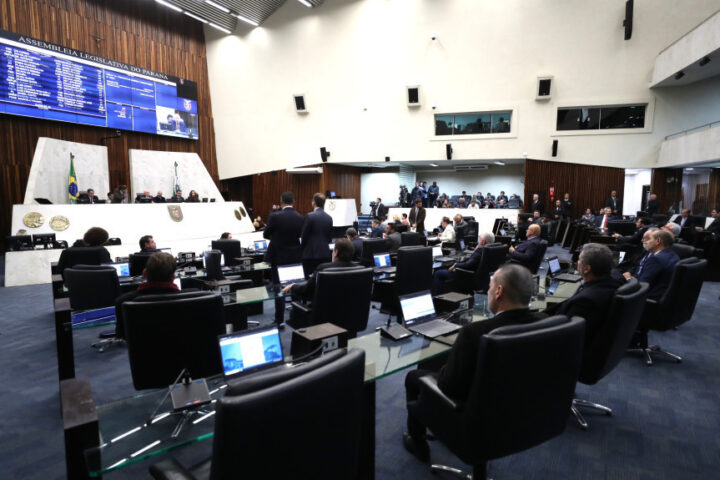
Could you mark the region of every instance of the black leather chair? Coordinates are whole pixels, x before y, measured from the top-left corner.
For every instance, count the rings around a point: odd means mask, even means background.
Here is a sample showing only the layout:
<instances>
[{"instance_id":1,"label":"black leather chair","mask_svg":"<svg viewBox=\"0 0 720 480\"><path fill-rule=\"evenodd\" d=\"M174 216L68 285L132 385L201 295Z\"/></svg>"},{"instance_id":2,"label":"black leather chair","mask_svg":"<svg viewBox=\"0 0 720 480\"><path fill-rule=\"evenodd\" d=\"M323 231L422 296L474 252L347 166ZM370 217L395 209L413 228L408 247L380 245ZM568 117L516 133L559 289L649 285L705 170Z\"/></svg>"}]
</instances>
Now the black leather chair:
<instances>
[{"instance_id":1,"label":"black leather chair","mask_svg":"<svg viewBox=\"0 0 720 480\"><path fill-rule=\"evenodd\" d=\"M351 268L332 268L321 270L316 273L316 284L311 305L304 305L296 302L292 302L293 314L289 323L295 329L322 323L332 323L347 330L350 337L354 337L367 327L373 283L373 268L349 267Z\"/></svg>"},{"instance_id":2,"label":"black leather chair","mask_svg":"<svg viewBox=\"0 0 720 480\"><path fill-rule=\"evenodd\" d=\"M701 289L707 264L707 260L690 257L679 261L675 265L669 287L658 301L650 299L646 300L644 312L638 328L639 339L637 348L629 349L633 352L643 352L647 366L653 365L652 355L657 354L666 356L680 363L683 359L675 354L663 351L659 345L649 345L648 338L648 330L666 331L675 328L690 320L694 311Z\"/></svg>"},{"instance_id":3,"label":"black leather chair","mask_svg":"<svg viewBox=\"0 0 720 480\"><path fill-rule=\"evenodd\" d=\"M416 247L400 247L397 254L396 273L394 281L390 282L391 289L384 289L377 283L378 290L389 290L388 295L380 299L382 302L381 313L386 313L390 315L397 315L400 311L399 296L426 290L431 290L433 277L432 266L433 262L432 247L414 246Z\"/></svg>"},{"instance_id":4,"label":"black leather chair","mask_svg":"<svg viewBox=\"0 0 720 480\"><path fill-rule=\"evenodd\" d=\"M140 252L129 255L129 260L130 276L140 276L145 268L145 266L149 258L154 252Z\"/></svg>"},{"instance_id":5,"label":"black leather chair","mask_svg":"<svg viewBox=\"0 0 720 480\"><path fill-rule=\"evenodd\" d=\"M480 342L476 372L467 401L461 405L442 394L433 375L420 378L423 384L418 400L408 404L409 411L417 418L462 461L473 466L472 479L486 479L487 461L528 449L562 433L565 428L582 359L584 328L584 319L578 318L568 319L564 316L555 316L529 324L501 327L483 336ZM432 469L461 474L459 470L440 465L433 465Z\"/></svg>"},{"instance_id":6,"label":"black leather chair","mask_svg":"<svg viewBox=\"0 0 720 480\"><path fill-rule=\"evenodd\" d=\"M112 237L108 239L106 243L108 245L121 245L122 243L121 239L117 237Z\"/></svg>"},{"instance_id":7,"label":"black leather chair","mask_svg":"<svg viewBox=\"0 0 720 480\"><path fill-rule=\"evenodd\" d=\"M374 261L373 256L378 253L384 253L389 252L390 245L387 239L379 238L362 238L362 249L361 264L365 266L374 266Z\"/></svg>"},{"instance_id":8,"label":"black leather chair","mask_svg":"<svg viewBox=\"0 0 720 480\"><path fill-rule=\"evenodd\" d=\"M64 269L78 265L98 265L112 261L106 249L101 246L97 247L70 247L62 251L58 263L58 272L62 274L64 280Z\"/></svg>"},{"instance_id":9,"label":"black leather chair","mask_svg":"<svg viewBox=\"0 0 720 480\"><path fill-rule=\"evenodd\" d=\"M150 472L155 479L170 480L194 479L281 478L316 479L341 478L356 478L358 474L362 416L364 364L364 351L353 349L348 351L341 349L295 368L279 367L231 384L224 395L216 404L215 426L212 457L188 470L174 459L168 459L150 467Z\"/></svg>"},{"instance_id":10,"label":"black leather chair","mask_svg":"<svg viewBox=\"0 0 720 480\"><path fill-rule=\"evenodd\" d=\"M421 241L420 234L416 232L401 232L401 246L417 246L421 245Z\"/></svg>"},{"instance_id":11,"label":"black leather chair","mask_svg":"<svg viewBox=\"0 0 720 480\"><path fill-rule=\"evenodd\" d=\"M487 292L489 285L489 275L500 267L506 260L508 250L509 246L501 243L494 243L484 247L483 255L477 269L473 271L461 268L455 268L455 279L446 283L446 290L459 292L468 294L472 294L476 291L481 292Z\"/></svg>"},{"instance_id":12,"label":"black leather chair","mask_svg":"<svg viewBox=\"0 0 720 480\"><path fill-rule=\"evenodd\" d=\"M241 243L239 240L231 239L221 239L219 240L212 240L211 245L212 249L221 251L223 253L226 266L233 266L237 264L236 258L242 257L241 248Z\"/></svg>"},{"instance_id":13,"label":"black leather chair","mask_svg":"<svg viewBox=\"0 0 720 480\"><path fill-rule=\"evenodd\" d=\"M701 258L703 255L703 250L687 244L674 243L671 247L674 252L682 259L693 257Z\"/></svg>"},{"instance_id":14,"label":"black leather chair","mask_svg":"<svg viewBox=\"0 0 720 480\"><path fill-rule=\"evenodd\" d=\"M633 278L618 289L613 297L608 316L589 344L586 342L582 365L578 381L587 385L594 385L612 371L622 359L637 327L642 314L649 287L647 283L641 283ZM606 406L576 398L573 402L572 411L581 428L587 429L588 425L577 407L583 407L598 410L608 415L612 415L612 410Z\"/></svg>"},{"instance_id":15,"label":"black leather chair","mask_svg":"<svg viewBox=\"0 0 720 480\"><path fill-rule=\"evenodd\" d=\"M132 301L123 303L124 330L134 387L138 390L142 389L166 387L174 382L183 368L187 369L193 378L208 377L222 372L222 368L217 340L217 336L225 333L223 302L220 295L203 292L189 292L169 295L146 295L137 297Z\"/></svg>"},{"instance_id":16,"label":"black leather chair","mask_svg":"<svg viewBox=\"0 0 720 480\"><path fill-rule=\"evenodd\" d=\"M548 246L548 242L544 240L541 240L539 248L535 257L528 267L532 274L537 274L538 271L542 263L546 253Z\"/></svg>"}]
</instances>

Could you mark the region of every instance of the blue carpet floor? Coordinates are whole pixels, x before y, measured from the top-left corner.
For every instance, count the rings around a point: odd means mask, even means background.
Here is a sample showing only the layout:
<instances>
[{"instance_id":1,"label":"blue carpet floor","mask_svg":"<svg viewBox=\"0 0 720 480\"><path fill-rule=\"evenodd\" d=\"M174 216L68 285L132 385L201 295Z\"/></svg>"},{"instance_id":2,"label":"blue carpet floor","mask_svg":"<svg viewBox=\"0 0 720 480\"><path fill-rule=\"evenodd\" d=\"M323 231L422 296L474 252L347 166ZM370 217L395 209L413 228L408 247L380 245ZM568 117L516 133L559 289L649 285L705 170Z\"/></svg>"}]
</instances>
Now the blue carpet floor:
<instances>
[{"instance_id":1,"label":"blue carpet floor","mask_svg":"<svg viewBox=\"0 0 720 480\"><path fill-rule=\"evenodd\" d=\"M720 283L705 282L693 321L674 331L651 334L651 340L684 357L682 365L659 359L654 367L646 367L639 357L628 356L610 375L594 386L578 385L577 396L613 407L613 417L587 414L590 431L580 431L570 419L564 434L540 446L490 463L490 474L496 479L610 479L627 480L720 478ZM0 479L65 479L63 436L60 417L51 291L49 285L0 288L0 404L4 407L0 420ZM376 479L406 479L439 478L402 449L401 436L405 426L404 371L378 381L377 387L377 412ZM77 374L90 378L96 402L102 403L124 397L134 392L125 347L113 347L101 354L90 347L101 327L74 333ZM174 455L186 465L209 454L211 442L207 441L177 450ZM148 461L106 476L112 479L148 478ZM431 441L432 461L441 463L461 465L440 443ZM368 331L383 323L386 318L372 309ZM260 321L269 322L272 317L272 305L268 304ZM567 257L567 252L555 247L547 252ZM289 345L290 330L286 328L282 339ZM0 279L4 278L4 262L0 262Z\"/></svg>"}]
</instances>

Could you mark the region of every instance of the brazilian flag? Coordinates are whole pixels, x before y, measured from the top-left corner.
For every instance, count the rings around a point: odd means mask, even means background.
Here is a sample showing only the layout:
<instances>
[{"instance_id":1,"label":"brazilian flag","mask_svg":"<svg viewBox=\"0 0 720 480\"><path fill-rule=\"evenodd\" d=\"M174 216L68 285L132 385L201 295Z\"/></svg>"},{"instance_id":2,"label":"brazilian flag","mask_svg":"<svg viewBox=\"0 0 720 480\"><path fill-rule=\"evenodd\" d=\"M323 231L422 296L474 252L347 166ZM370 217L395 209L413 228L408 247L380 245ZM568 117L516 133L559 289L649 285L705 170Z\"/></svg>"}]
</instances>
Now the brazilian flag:
<instances>
[{"instance_id":1,"label":"brazilian flag","mask_svg":"<svg viewBox=\"0 0 720 480\"><path fill-rule=\"evenodd\" d=\"M69 203L76 203L78 195L78 187L77 180L74 167L74 157L72 153L70 153L70 168L68 182L68 189Z\"/></svg>"}]
</instances>

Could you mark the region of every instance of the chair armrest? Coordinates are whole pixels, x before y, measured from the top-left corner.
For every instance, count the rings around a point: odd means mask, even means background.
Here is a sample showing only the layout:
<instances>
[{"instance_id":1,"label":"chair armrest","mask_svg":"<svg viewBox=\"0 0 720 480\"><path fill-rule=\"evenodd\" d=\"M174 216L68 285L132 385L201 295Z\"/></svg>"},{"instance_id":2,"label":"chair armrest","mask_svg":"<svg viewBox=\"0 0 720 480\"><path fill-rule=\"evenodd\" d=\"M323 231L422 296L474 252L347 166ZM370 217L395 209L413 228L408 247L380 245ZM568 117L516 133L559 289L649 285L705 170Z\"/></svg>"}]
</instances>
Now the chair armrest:
<instances>
[{"instance_id":1,"label":"chair armrest","mask_svg":"<svg viewBox=\"0 0 720 480\"><path fill-rule=\"evenodd\" d=\"M653 305L657 305L657 300L651 299L646 299L646 304Z\"/></svg>"},{"instance_id":2,"label":"chair armrest","mask_svg":"<svg viewBox=\"0 0 720 480\"><path fill-rule=\"evenodd\" d=\"M150 466L149 471L152 477L157 480L195 480L195 478L190 471L185 468L176 460L172 457L170 457Z\"/></svg>"},{"instance_id":3,"label":"chair armrest","mask_svg":"<svg viewBox=\"0 0 720 480\"><path fill-rule=\"evenodd\" d=\"M292 301L291 304L292 308L300 311L306 314L310 314L312 310L313 309L309 306L298 302Z\"/></svg>"},{"instance_id":4,"label":"chair armrest","mask_svg":"<svg viewBox=\"0 0 720 480\"><path fill-rule=\"evenodd\" d=\"M436 377L430 375L419 378L419 380L422 384L422 389L431 395L434 402L440 403L442 407L451 409L452 410L459 410L459 407L457 403L445 395L438 387Z\"/></svg>"}]
</instances>

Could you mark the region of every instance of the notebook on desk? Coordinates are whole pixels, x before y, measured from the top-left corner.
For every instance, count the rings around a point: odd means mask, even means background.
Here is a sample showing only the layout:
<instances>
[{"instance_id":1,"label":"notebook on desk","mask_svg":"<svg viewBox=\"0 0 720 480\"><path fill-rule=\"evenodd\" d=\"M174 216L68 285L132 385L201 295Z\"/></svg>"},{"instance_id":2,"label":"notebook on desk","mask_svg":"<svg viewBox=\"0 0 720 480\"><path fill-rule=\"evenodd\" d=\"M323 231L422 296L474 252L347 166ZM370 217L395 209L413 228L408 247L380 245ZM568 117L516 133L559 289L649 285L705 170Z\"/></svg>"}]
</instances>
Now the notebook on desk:
<instances>
[{"instance_id":1,"label":"notebook on desk","mask_svg":"<svg viewBox=\"0 0 720 480\"><path fill-rule=\"evenodd\" d=\"M373 270L375 274L380 273L392 273L396 271L396 267L391 265L391 259L389 253L380 253L378 254L374 254L373 257L375 266Z\"/></svg>"},{"instance_id":2,"label":"notebook on desk","mask_svg":"<svg viewBox=\"0 0 720 480\"><path fill-rule=\"evenodd\" d=\"M447 321L446 317L438 318L434 306L432 296L429 290L426 290L407 295L400 296L400 303L405 325L409 330L429 338L435 338L439 336L448 334L459 330L461 326Z\"/></svg>"},{"instance_id":3,"label":"notebook on desk","mask_svg":"<svg viewBox=\"0 0 720 480\"><path fill-rule=\"evenodd\" d=\"M262 328L253 329L219 336L218 340L225 379L235 378L279 365L283 363L283 354L279 331L276 325Z\"/></svg>"},{"instance_id":4,"label":"notebook on desk","mask_svg":"<svg viewBox=\"0 0 720 480\"><path fill-rule=\"evenodd\" d=\"M292 264L290 265L282 265L277 267L278 277L279 282L281 286L285 286L292 283L300 282L305 280L305 275L304 270L302 264Z\"/></svg>"},{"instance_id":5,"label":"notebook on desk","mask_svg":"<svg viewBox=\"0 0 720 480\"><path fill-rule=\"evenodd\" d=\"M562 269L559 260L557 256L548 258L548 262L549 272L552 278L556 280L574 283L582 280L582 276L578 274L561 273Z\"/></svg>"}]
</instances>

